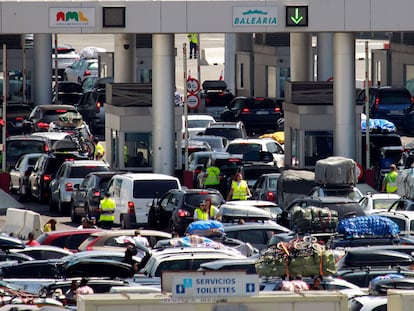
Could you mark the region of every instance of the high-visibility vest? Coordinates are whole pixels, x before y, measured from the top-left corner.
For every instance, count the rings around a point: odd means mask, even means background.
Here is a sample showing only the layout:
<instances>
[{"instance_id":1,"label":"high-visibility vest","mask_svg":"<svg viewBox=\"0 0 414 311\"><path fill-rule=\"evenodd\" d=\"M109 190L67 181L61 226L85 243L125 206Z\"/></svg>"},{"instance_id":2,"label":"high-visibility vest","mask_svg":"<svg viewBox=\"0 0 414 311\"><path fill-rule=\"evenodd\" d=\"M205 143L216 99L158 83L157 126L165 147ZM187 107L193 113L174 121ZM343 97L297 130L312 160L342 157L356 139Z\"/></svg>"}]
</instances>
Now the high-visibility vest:
<instances>
[{"instance_id":1,"label":"high-visibility vest","mask_svg":"<svg viewBox=\"0 0 414 311\"><path fill-rule=\"evenodd\" d=\"M248 196L247 190L248 186L246 181L245 180L241 180L239 185L237 182L238 181L233 181L232 184L233 193L232 194L232 199L235 200L247 200L247 196Z\"/></svg>"},{"instance_id":2,"label":"high-visibility vest","mask_svg":"<svg viewBox=\"0 0 414 311\"><path fill-rule=\"evenodd\" d=\"M105 198L100 201L100 206L101 212L100 216L99 221L114 221L115 217L113 213L115 210L115 208L116 204L114 200L110 198Z\"/></svg>"},{"instance_id":3,"label":"high-visibility vest","mask_svg":"<svg viewBox=\"0 0 414 311\"><path fill-rule=\"evenodd\" d=\"M219 185L220 183L220 170L218 167L214 166L211 166L206 169L207 176L205 180L204 183L205 186L214 185Z\"/></svg>"},{"instance_id":4,"label":"high-visibility vest","mask_svg":"<svg viewBox=\"0 0 414 311\"><path fill-rule=\"evenodd\" d=\"M385 175L386 187L386 192L389 193L395 193L397 190L398 189L397 184L397 180L398 172L394 171L391 171Z\"/></svg>"},{"instance_id":5,"label":"high-visibility vest","mask_svg":"<svg viewBox=\"0 0 414 311\"><path fill-rule=\"evenodd\" d=\"M191 33L186 36L188 37L190 42L193 43L197 44L198 42L197 38L197 34L195 33Z\"/></svg>"},{"instance_id":6,"label":"high-visibility vest","mask_svg":"<svg viewBox=\"0 0 414 311\"><path fill-rule=\"evenodd\" d=\"M209 218L208 212L204 211L200 208L196 208L194 212L194 215L197 215L197 220L208 220Z\"/></svg>"}]
</instances>

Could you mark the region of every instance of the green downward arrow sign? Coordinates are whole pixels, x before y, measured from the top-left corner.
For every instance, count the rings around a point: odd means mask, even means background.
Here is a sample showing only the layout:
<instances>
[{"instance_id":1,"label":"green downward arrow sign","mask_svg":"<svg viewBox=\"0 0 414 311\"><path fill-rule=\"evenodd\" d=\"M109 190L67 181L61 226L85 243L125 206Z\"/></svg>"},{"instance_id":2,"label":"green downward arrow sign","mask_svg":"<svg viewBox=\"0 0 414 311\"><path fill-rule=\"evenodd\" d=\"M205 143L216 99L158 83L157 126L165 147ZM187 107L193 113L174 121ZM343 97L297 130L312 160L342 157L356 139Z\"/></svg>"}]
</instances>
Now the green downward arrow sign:
<instances>
[{"instance_id":1,"label":"green downward arrow sign","mask_svg":"<svg viewBox=\"0 0 414 311\"><path fill-rule=\"evenodd\" d=\"M290 16L290 18L295 24L299 24L304 17L301 15L299 15L299 8L295 8L295 14L294 16Z\"/></svg>"}]
</instances>

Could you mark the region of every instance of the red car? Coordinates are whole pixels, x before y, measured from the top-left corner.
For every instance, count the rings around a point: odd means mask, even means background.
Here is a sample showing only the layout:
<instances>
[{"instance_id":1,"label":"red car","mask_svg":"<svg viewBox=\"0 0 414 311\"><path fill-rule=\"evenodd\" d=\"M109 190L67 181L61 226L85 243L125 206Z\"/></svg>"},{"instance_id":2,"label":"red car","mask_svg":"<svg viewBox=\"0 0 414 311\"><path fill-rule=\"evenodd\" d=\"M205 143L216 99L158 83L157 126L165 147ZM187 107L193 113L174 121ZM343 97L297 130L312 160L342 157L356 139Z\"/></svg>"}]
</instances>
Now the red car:
<instances>
[{"instance_id":1,"label":"red car","mask_svg":"<svg viewBox=\"0 0 414 311\"><path fill-rule=\"evenodd\" d=\"M88 238L91 233L102 231L101 229L94 229L77 229L61 231L55 231L44 233L37 238L37 241L42 245L49 245L56 246L67 249L73 252L77 252L79 246L84 240Z\"/></svg>"}]
</instances>

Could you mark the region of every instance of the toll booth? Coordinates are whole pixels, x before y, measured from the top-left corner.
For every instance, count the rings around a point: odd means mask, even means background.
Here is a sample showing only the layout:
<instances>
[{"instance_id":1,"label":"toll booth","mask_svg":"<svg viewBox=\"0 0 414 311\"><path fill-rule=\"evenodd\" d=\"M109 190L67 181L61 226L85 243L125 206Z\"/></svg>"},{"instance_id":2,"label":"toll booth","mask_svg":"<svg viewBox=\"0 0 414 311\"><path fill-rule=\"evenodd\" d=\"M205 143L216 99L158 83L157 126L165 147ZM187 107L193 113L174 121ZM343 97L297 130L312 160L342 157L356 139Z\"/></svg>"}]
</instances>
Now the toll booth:
<instances>
[{"instance_id":1,"label":"toll booth","mask_svg":"<svg viewBox=\"0 0 414 311\"><path fill-rule=\"evenodd\" d=\"M285 132L285 166L289 167L314 168L317 160L332 156L334 151L335 109L333 103L333 82L293 82L287 81L285 91L285 101L283 106L285 117L285 122L284 126ZM355 113L356 115L356 135L355 139L357 156L356 161L361 163L361 120L362 106L356 105Z\"/></svg>"},{"instance_id":2,"label":"toll booth","mask_svg":"<svg viewBox=\"0 0 414 311\"><path fill-rule=\"evenodd\" d=\"M109 163L114 169L127 170L141 172L153 172L153 152L152 147L153 136L152 88L152 84L120 83L106 84L106 96L105 111L106 119L105 126L106 148L106 158ZM175 120L175 130L177 141L176 155L175 168L181 169L182 158L181 147L181 129L182 123L183 107L176 107L174 116Z\"/></svg>"}]
</instances>

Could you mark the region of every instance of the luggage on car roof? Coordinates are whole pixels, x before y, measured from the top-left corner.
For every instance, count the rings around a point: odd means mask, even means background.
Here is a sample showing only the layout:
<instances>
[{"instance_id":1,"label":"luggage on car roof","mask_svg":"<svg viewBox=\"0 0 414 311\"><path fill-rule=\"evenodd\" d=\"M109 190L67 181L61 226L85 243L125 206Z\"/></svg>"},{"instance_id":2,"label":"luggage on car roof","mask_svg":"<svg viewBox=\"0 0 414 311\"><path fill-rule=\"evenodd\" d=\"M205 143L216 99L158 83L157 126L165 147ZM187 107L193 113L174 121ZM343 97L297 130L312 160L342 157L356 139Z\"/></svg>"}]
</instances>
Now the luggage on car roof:
<instances>
[{"instance_id":1,"label":"luggage on car roof","mask_svg":"<svg viewBox=\"0 0 414 311\"><path fill-rule=\"evenodd\" d=\"M387 290L391 289L414 290L414 279L412 278L403 277L402 275L394 274L388 274L388 275L377 277L371 280L369 287L369 295L387 295Z\"/></svg>"},{"instance_id":2,"label":"luggage on car roof","mask_svg":"<svg viewBox=\"0 0 414 311\"><path fill-rule=\"evenodd\" d=\"M315 168L315 181L317 184L328 185L354 185L357 183L356 170L356 163L353 159L342 157L336 157L329 157L325 159L317 160Z\"/></svg>"},{"instance_id":3,"label":"luggage on car roof","mask_svg":"<svg viewBox=\"0 0 414 311\"><path fill-rule=\"evenodd\" d=\"M300 233L332 232L334 232L338 225L338 212L334 210L330 210L329 208L324 208L312 206L307 207L295 206L292 212L290 227L293 231Z\"/></svg>"},{"instance_id":4,"label":"luggage on car roof","mask_svg":"<svg viewBox=\"0 0 414 311\"><path fill-rule=\"evenodd\" d=\"M277 203L280 207L285 208L294 200L298 198L304 197L308 195L315 185L315 176L314 172L303 170L295 170L289 169L283 171L279 177L277 183Z\"/></svg>"},{"instance_id":5,"label":"luggage on car roof","mask_svg":"<svg viewBox=\"0 0 414 311\"><path fill-rule=\"evenodd\" d=\"M345 238L362 237L377 237L384 236L388 237L397 236L400 231L398 226L395 222L388 218L375 215L371 215L367 216L362 216L344 219L340 221L337 230L339 234L344 234Z\"/></svg>"}]
</instances>

